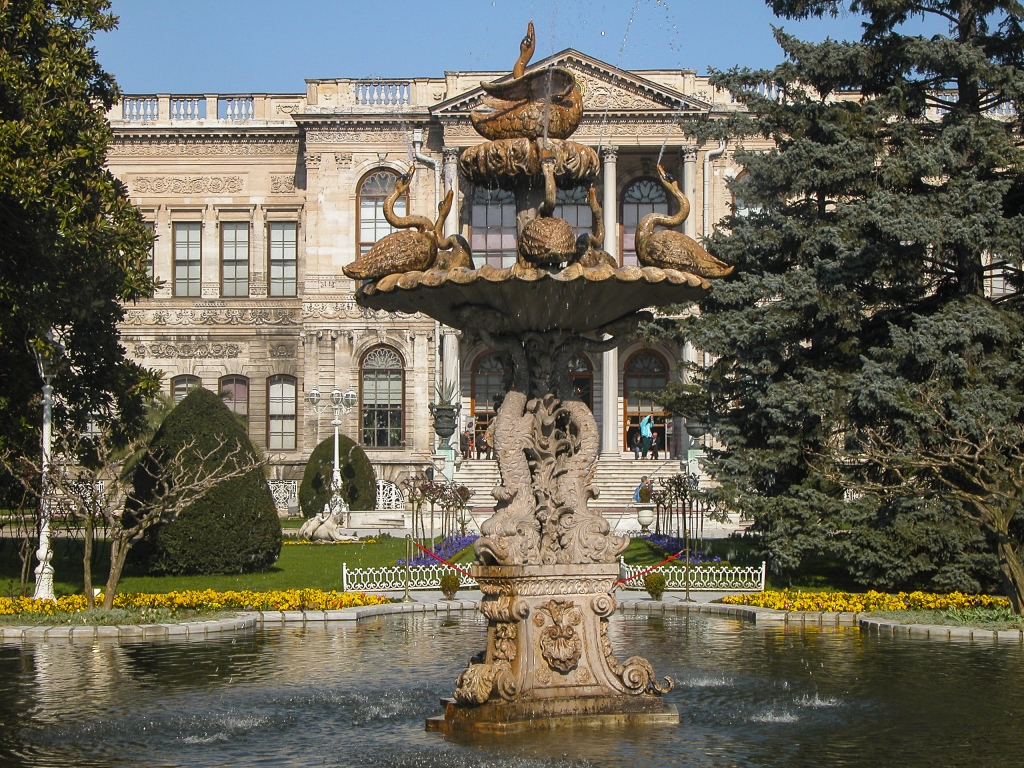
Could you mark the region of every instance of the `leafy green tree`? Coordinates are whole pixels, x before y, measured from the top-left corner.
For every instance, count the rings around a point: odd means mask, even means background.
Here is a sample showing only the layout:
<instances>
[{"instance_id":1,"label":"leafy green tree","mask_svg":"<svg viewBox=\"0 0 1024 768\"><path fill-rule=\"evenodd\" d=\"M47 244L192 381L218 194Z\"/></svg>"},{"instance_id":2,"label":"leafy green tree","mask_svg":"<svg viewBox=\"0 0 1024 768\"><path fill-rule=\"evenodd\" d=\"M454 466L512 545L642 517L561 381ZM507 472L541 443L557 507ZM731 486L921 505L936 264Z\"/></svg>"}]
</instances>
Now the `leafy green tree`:
<instances>
[{"instance_id":1,"label":"leafy green tree","mask_svg":"<svg viewBox=\"0 0 1024 768\"><path fill-rule=\"evenodd\" d=\"M0 444L31 446L37 441L39 379L31 349L53 351L45 335L52 330L64 348L64 365L53 384L59 394L58 413L65 408L82 424L89 414L110 405L123 423L142 421L144 400L157 389L155 375L126 359L116 328L123 315L123 303L151 294L153 287L144 265L152 239L137 209L129 201L125 187L105 168L107 146L113 136L104 116L120 95L113 79L98 63L91 43L96 33L115 28L108 0L6 0L0 4Z\"/></svg>"},{"instance_id":2,"label":"leafy green tree","mask_svg":"<svg viewBox=\"0 0 1024 768\"><path fill-rule=\"evenodd\" d=\"M709 420L721 445L708 469L754 518L777 571L797 568L812 553L839 556L859 581L875 585L975 589L986 586L1001 571L1006 591L1019 603L1024 583L1009 576L1020 568L1011 493L999 516L981 516L965 494L977 500L980 483L954 468L960 457L949 451L912 476L910 463L883 460L885 455L913 459L939 446L953 423L961 438L986 446L993 463L1012 464L1008 438L1024 419L1019 355L1024 342L1020 314L1024 184L1018 105L1024 82L1024 12L1018 2L950 0L773 0L775 13L788 19L853 12L865 17L860 41L809 44L776 30L786 61L770 71L735 70L714 73L712 83L730 91L748 110L700 129L703 138L728 136L747 172L733 187L745 203L707 243L713 254L737 266L736 274L717 286L682 330L695 345L711 353L717 361L691 384L671 387L663 401L677 412ZM941 20L949 33L930 37L906 34L901 24L916 17ZM775 149L761 153L743 149L749 136L772 140ZM970 398L951 396L961 386L990 410L964 410ZM999 449L989 439L994 426L1001 435Z\"/></svg>"}]
</instances>

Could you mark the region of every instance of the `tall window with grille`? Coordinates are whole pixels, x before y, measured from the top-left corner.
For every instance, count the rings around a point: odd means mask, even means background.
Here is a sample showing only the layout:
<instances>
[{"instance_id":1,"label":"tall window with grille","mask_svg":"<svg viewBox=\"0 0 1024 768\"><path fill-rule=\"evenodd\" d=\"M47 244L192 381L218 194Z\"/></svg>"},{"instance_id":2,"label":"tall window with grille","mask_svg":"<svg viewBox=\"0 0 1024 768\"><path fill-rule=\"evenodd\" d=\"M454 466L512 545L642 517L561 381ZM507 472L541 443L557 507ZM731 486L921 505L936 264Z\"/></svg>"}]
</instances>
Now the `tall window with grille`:
<instances>
[{"instance_id":1,"label":"tall window with grille","mask_svg":"<svg viewBox=\"0 0 1024 768\"><path fill-rule=\"evenodd\" d=\"M495 353L487 353L480 356L473 367L472 376L472 413L474 424L474 435L478 436L484 434L496 415L495 406L495 396L504 394L504 368L500 356Z\"/></svg>"},{"instance_id":2,"label":"tall window with grille","mask_svg":"<svg viewBox=\"0 0 1024 768\"><path fill-rule=\"evenodd\" d=\"M593 218L588 199L588 189L581 187L568 190L557 190L556 205L552 215L565 220L573 227L574 235L578 238L581 234L592 232Z\"/></svg>"},{"instance_id":3,"label":"tall window with grille","mask_svg":"<svg viewBox=\"0 0 1024 768\"><path fill-rule=\"evenodd\" d=\"M201 230L202 226L200 222L175 222L173 226L174 280L174 296L199 297L201 293Z\"/></svg>"},{"instance_id":4,"label":"tall window with grille","mask_svg":"<svg viewBox=\"0 0 1024 768\"><path fill-rule=\"evenodd\" d=\"M632 182L625 190L622 197L620 216L622 238L621 243L622 265L638 265L635 249L635 237L639 222L646 216L652 213L669 214L669 203L667 195L659 181L649 178L641 178Z\"/></svg>"},{"instance_id":5,"label":"tall window with grille","mask_svg":"<svg viewBox=\"0 0 1024 768\"><path fill-rule=\"evenodd\" d=\"M361 366L362 441L365 446L375 448L397 448L403 445L404 376L404 366L397 352L387 347L377 347L366 354Z\"/></svg>"},{"instance_id":6,"label":"tall window with grille","mask_svg":"<svg viewBox=\"0 0 1024 768\"><path fill-rule=\"evenodd\" d=\"M269 450L296 450L296 404L297 390L296 381L293 377L285 375L269 377L267 384L267 446Z\"/></svg>"},{"instance_id":7,"label":"tall window with grille","mask_svg":"<svg viewBox=\"0 0 1024 768\"><path fill-rule=\"evenodd\" d=\"M220 397L229 410L234 413L247 423L248 419L249 393L249 379L239 375L231 375L220 378Z\"/></svg>"},{"instance_id":8,"label":"tall window with grille","mask_svg":"<svg viewBox=\"0 0 1024 768\"><path fill-rule=\"evenodd\" d=\"M473 191L471 211L471 248L476 258L495 268L512 267L516 260L516 217L515 198L512 193L504 190L478 187Z\"/></svg>"},{"instance_id":9,"label":"tall window with grille","mask_svg":"<svg viewBox=\"0 0 1024 768\"><path fill-rule=\"evenodd\" d=\"M181 375L171 379L171 392L173 401L175 405L181 402L187 395L192 390L201 386L201 381L199 377L192 375Z\"/></svg>"},{"instance_id":10,"label":"tall window with grille","mask_svg":"<svg viewBox=\"0 0 1024 768\"><path fill-rule=\"evenodd\" d=\"M639 432L641 419L650 414L653 418L653 438L660 451L664 451L666 444L665 424L668 413L652 399L663 391L668 382L668 366L664 357L652 350L641 350L630 357L625 365L624 378L624 400L625 408L623 433L624 439L624 450L632 450L632 437Z\"/></svg>"},{"instance_id":11,"label":"tall window with grille","mask_svg":"<svg viewBox=\"0 0 1024 768\"><path fill-rule=\"evenodd\" d=\"M221 294L225 297L247 297L249 292L248 286L249 264L249 222L223 222L220 227L221 231L221 273L222 279Z\"/></svg>"},{"instance_id":12,"label":"tall window with grille","mask_svg":"<svg viewBox=\"0 0 1024 768\"><path fill-rule=\"evenodd\" d=\"M394 190L398 175L389 169L377 169L367 174L362 180L358 188L357 212L358 224L358 247L360 255L365 254L381 238L395 231L386 220L384 216L384 200ZM394 205L394 213L398 216L406 216L408 209L408 196L404 195L398 198Z\"/></svg>"},{"instance_id":13,"label":"tall window with grille","mask_svg":"<svg viewBox=\"0 0 1024 768\"><path fill-rule=\"evenodd\" d=\"M279 297L292 297L297 295L297 232L298 226L296 222L272 222L269 226L269 295Z\"/></svg>"}]
</instances>

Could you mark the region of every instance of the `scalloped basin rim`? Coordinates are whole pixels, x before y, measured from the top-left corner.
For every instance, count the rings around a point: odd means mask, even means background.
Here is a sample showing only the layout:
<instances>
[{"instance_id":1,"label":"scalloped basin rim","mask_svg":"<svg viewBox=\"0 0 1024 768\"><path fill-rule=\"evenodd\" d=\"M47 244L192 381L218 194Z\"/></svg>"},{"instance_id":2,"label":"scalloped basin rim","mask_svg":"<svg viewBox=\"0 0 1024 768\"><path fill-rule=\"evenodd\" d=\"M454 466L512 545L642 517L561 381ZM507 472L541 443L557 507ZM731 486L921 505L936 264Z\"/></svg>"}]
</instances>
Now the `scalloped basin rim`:
<instances>
[{"instance_id":1,"label":"scalloped basin rim","mask_svg":"<svg viewBox=\"0 0 1024 768\"><path fill-rule=\"evenodd\" d=\"M461 268L392 274L364 284L356 292L357 304L373 309L411 314L422 313L452 327L467 329L481 326L487 313L497 313L501 319L500 331L519 332L564 330L580 333L595 331L645 308L694 302L710 292L711 285L706 279L677 270L630 266L613 268L607 266L587 268L575 264L557 272L518 266L502 269L484 266L476 270ZM467 308L470 312L479 307L479 321L467 319Z\"/></svg>"}]
</instances>

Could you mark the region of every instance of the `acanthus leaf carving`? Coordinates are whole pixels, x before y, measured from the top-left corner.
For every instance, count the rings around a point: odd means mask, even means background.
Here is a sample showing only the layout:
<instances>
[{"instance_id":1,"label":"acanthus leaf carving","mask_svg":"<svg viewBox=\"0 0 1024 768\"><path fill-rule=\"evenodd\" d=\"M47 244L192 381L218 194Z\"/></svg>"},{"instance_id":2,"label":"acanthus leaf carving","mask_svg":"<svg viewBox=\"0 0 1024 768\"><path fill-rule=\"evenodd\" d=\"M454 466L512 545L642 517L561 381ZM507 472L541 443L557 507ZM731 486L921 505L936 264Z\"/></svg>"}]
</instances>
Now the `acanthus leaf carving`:
<instances>
[{"instance_id":1,"label":"acanthus leaf carving","mask_svg":"<svg viewBox=\"0 0 1024 768\"><path fill-rule=\"evenodd\" d=\"M188 177L166 176L138 176L128 183L134 194L162 194L185 195L218 194L237 194L243 190L244 182L242 176L204 176Z\"/></svg>"}]
</instances>

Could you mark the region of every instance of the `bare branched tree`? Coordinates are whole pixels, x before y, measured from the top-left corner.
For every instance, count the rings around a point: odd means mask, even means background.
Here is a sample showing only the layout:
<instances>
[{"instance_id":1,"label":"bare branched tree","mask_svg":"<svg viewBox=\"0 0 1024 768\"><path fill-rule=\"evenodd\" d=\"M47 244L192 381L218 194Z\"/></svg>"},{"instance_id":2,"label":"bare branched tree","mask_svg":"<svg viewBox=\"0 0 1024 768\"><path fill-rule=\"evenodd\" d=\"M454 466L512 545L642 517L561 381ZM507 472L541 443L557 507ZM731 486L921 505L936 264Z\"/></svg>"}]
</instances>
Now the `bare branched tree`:
<instances>
[{"instance_id":1,"label":"bare branched tree","mask_svg":"<svg viewBox=\"0 0 1024 768\"><path fill-rule=\"evenodd\" d=\"M911 428L907 426L860 430L855 436L832 441L832 452L818 457L818 469L854 493L920 499L937 499L947 502L952 513L963 516L985 535L997 558L1006 594L1017 614L1024 608L1024 569L1020 557L1020 543L1013 534L1024 500L1024 425L1005 420L990 424L963 410L952 409L941 393L918 389L917 412L921 426Z\"/></svg>"},{"instance_id":2,"label":"bare branched tree","mask_svg":"<svg viewBox=\"0 0 1024 768\"><path fill-rule=\"evenodd\" d=\"M32 493L41 494L44 487L50 509L61 509L86 525L86 551L83 564L84 586L89 606L93 607L91 564L92 520L102 520L110 546L110 567L104 592L103 609L110 610L130 549L147 529L159 523L171 522L218 484L261 468L264 461L252 456L239 444L232 446L222 439L208 450L200 450L192 440L172 454L159 455L149 452L138 458L147 449L141 437L121 445L106 431L87 433L71 431L56 434L54 455L44 483L27 479L24 486ZM28 457L0 453L0 465L17 477L40 478L41 468ZM153 490L144 497L134 491L138 472L146 474Z\"/></svg>"}]
</instances>

